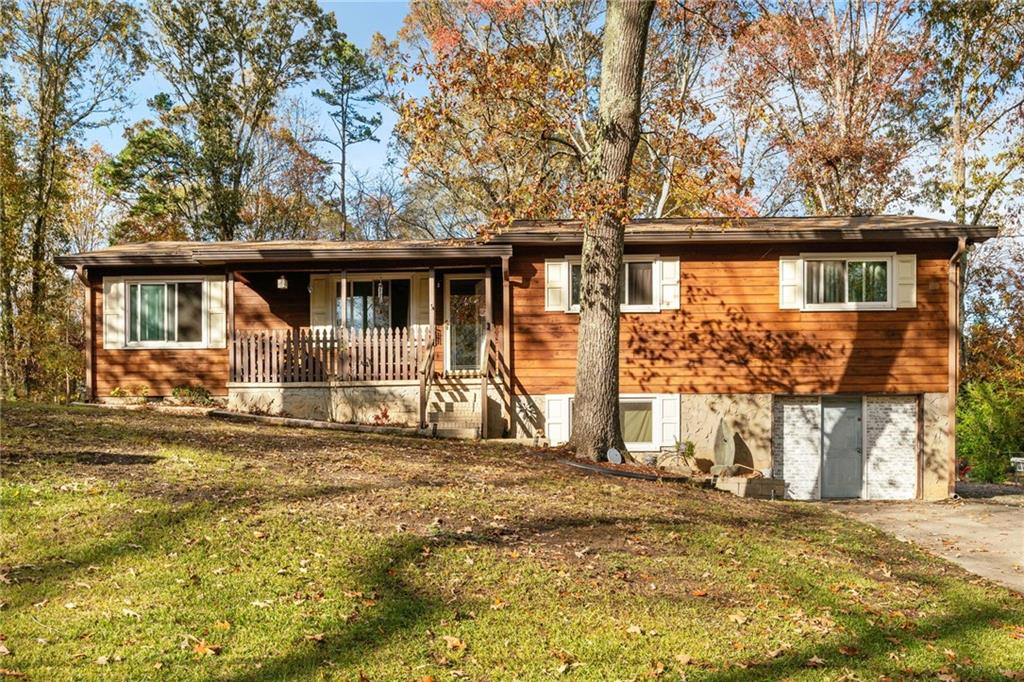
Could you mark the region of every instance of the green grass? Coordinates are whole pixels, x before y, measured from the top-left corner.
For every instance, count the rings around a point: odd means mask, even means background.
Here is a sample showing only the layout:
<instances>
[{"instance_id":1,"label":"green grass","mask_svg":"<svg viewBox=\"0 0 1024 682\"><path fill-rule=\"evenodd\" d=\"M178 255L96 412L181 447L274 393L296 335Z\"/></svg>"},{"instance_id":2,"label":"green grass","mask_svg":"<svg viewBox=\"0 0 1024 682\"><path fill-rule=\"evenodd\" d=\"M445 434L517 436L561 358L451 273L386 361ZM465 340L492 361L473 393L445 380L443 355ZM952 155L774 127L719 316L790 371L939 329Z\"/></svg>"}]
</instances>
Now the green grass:
<instances>
[{"instance_id":1,"label":"green grass","mask_svg":"<svg viewBox=\"0 0 1024 682\"><path fill-rule=\"evenodd\" d=\"M239 425L152 413L4 404L3 423L0 633L9 655L0 656L0 669L38 680L90 679L245 680L308 679L645 679L734 680L757 679L1001 679L1024 668L1024 604L1020 597L818 505L748 501L689 487L584 475L518 448Z\"/></svg>"}]
</instances>

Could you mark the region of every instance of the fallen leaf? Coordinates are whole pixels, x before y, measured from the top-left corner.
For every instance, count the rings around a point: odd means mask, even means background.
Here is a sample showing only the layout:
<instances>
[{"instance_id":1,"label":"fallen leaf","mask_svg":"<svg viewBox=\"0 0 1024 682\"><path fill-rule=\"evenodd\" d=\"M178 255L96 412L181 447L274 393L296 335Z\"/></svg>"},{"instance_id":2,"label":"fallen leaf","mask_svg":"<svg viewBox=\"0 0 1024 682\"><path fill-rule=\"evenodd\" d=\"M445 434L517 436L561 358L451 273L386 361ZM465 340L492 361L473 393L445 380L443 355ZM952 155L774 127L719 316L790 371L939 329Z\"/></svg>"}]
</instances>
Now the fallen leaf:
<instances>
[{"instance_id":1,"label":"fallen leaf","mask_svg":"<svg viewBox=\"0 0 1024 682\"><path fill-rule=\"evenodd\" d=\"M11 655L11 651L4 645L0 643L0 656L6 656Z\"/></svg>"},{"instance_id":2,"label":"fallen leaf","mask_svg":"<svg viewBox=\"0 0 1024 682\"><path fill-rule=\"evenodd\" d=\"M463 640L453 636L448 635L444 635L443 638L446 644L448 650L464 650L466 646Z\"/></svg>"},{"instance_id":3,"label":"fallen leaf","mask_svg":"<svg viewBox=\"0 0 1024 682\"><path fill-rule=\"evenodd\" d=\"M313 633L311 634L307 634L303 637L307 640L312 641L319 643L323 642L325 637L324 633Z\"/></svg>"},{"instance_id":4,"label":"fallen leaf","mask_svg":"<svg viewBox=\"0 0 1024 682\"><path fill-rule=\"evenodd\" d=\"M806 660L805 666L809 668L819 668L825 665L826 661L816 656L812 656L807 662Z\"/></svg>"},{"instance_id":5,"label":"fallen leaf","mask_svg":"<svg viewBox=\"0 0 1024 682\"><path fill-rule=\"evenodd\" d=\"M838 649L841 654L845 656L856 656L860 654L860 650L858 648L851 646L842 646Z\"/></svg>"},{"instance_id":6,"label":"fallen leaf","mask_svg":"<svg viewBox=\"0 0 1024 682\"><path fill-rule=\"evenodd\" d=\"M0 668L0 675L4 676L13 677L26 677L26 674L22 672L9 669Z\"/></svg>"},{"instance_id":7,"label":"fallen leaf","mask_svg":"<svg viewBox=\"0 0 1024 682\"><path fill-rule=\"evenodd\" d=\"M95 659L95 664L103 666L108 665L109 660L107 656L102 655Z\"/></svg>"},{"instance_id":8,"label":"fallen leaf","mask_svg":"<svg viewBox=\"0 0 1024 682\"><path fill-rule=\"evenodd\" d=\"M739 625L745 624L749 619L745 614L739 613L735 613L729 615L729 620Z\"/></svg>"},{"instance_id":9,"label":"fallen leaf","mask_svg":"<svg viewBox=\"0 0 1024 682\"><path fill-rule=\"evenodd\" d=\"M627 634L639 635L643 634L643 630L639 625L631 624L627 629Z\"/></svg>"},{"instance_id":10,"label":"fallen leaf","mask_svg":"<svg viewBox=\"0 0 1024 682\"><path fill-rule=\"evenodd\" d=\"M679 653L674 658L677 663L682 666L686 666L690 665L693 661L692 656L684 653Z\"/></svg>"},{"instance_id":11,"label":"fallen leaf","mask_svg":"<svg viewBox=\"0 0 1024 682\"><path fill-rule=\"evenodd\" d=\"M231 626L229 622L225 621L216 621L213 626L214 629L222 631L226 631L230 630Z\"/></svg>"},{"instance_id":12,"label":"fallen leaf","mask_svg":"<svg viewBox=\"0 0 1024 682\"><path fill-rule=\"evenodd\" d=\"M71 610L72 609L76 609L78 605L74 602L68 602L64 604L64 608Z\"/></svg>"},{"instance_id":13,"label":"fallen leaf","mask_svg":"<svg viewBox=\"0 0 1024 682\"><path fill-rule=\"evenodd\" d=\"M696 589L690 591L690 595L694 597L703 597L707 596L707 592L704 590Z\"/></svg>"},{"instance_id":14,"label":"fallen leaf","mask_svg":"<svg viewBox=\"0 0 1024 682\"><path fill-rule=\"evenodd\" d=\"M506 602L499 597L495 597L490 607L493 610L499 610L503 609L507 606L507 602Z\"/></svg>"},{"instance_id":15,"label":"fallen leaf","mask_svg":"<svg viewBox=\"0 0 1024 682\"><path fill-rule=\"evenodd\" d=\"M209 644L204 641L200 641L193 646L194 653L201 656L213 656L219 654L223 647L219 645Z\"/></svg>"}]
</instances>

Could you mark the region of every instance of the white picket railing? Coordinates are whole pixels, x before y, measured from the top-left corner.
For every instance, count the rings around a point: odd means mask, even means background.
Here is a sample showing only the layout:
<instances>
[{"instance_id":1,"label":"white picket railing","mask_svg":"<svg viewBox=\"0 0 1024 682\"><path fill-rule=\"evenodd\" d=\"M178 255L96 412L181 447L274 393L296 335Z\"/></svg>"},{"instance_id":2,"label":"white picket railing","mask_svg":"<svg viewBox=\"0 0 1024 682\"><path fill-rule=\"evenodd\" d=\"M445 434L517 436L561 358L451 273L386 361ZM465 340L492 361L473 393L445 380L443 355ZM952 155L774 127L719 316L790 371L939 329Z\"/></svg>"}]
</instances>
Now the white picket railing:
<instances>
[{"instance_id":1,"label":"white picket railing","mask_svg":"<svg viewBox=\"0 0 1024 682\"><path fill-rule=\"evenodd\" d=\"M415 327L363 330L335 328L315 329L236 330L231 341L231 381L241 383L296 383L301 382L418 380L425 364L425 358L434 352L434 328L421 326Z\"/></svg>"}]
</instances>

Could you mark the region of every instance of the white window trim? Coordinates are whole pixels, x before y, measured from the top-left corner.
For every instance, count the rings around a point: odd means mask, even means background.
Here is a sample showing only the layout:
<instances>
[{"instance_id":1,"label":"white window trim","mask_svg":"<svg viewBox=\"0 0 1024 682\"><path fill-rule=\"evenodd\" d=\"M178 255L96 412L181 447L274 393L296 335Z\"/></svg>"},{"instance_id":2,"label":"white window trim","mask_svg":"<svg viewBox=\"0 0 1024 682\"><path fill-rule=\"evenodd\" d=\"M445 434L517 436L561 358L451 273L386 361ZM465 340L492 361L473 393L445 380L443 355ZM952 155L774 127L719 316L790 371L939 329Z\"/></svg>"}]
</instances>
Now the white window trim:
<instances>
[{"instance_id":1,"label":"white window trim","mask_svg":"<svg viewBox=\"0 0 1024 682\"><path fill-rule=\"evenodd\" d=\"M209 348L210 335L208 326L209 304L209 289L206 278L202 276L185 276L175 277L153 276L124 277L124 323L125 349L202 349ZM159 341L131 341L131 332L129 326L132 322L130 309L131 305L131 289L132 285L157 283L164 284L197 283L201 284L201 310L202 340L197 342ZM166 317L166 300L165 302L165 319Z\"/></svg>"},{"instance_id":2,"label":"white window trim","mask_svg":"<svg viewBox=\"0 0 1024 682\"><path fill-rule=\"evenodd\" d=\"M652 440L648 442L624 442L627 450L633 452L647 452L658 451L664 445L659 442L658 435L661 429L662 419L659 396L658 394L619 394L619 403L627 402L634 403L645 403L651 406L652 422ZM573 407L574 395L569 395L567 420L568 426L568 433L572 434Z\"/></svg>"},{"instance_id":3,"label":"white window trim","mask_svg":"<svg viewBox=\"0 0 1024 682\"><path fill-rule=\"evenodd\" d=\"M623 257L623 264L634 262L652 262L652 281L651 285L652 297L652 305L632 305L624 303L620 304L620 312L629 313L656 313L661 311L660 283L661 279L661 257L657 255L635 255L631 254ZM572 271L573 265L582 265L582 256L566 256L567 268L567 292L566 296L567 312L578 314L581 306L572 304ZM622 273L625 277L625 266ZM628 280L625 284L628 289Z\"/></svg>"},{"instance_id":4,"label":"white window trim","mask_svg":"<svg viewBox=\"0 0 1024 682\"><path fill-rule=\"evenodd\" d=\"M800 310L808 312L833 311L889 311L897 309L895 291L895 252L816 252L799 254L800 264L801 291ZM806 268L809 260L879 261L887 262L887 300L883 302L855 302L807 304L808 289ZM844 283L844 295L848 296L848 279ZM847 278L849 268L845 269Z\"/></svg>"}]
</instances>

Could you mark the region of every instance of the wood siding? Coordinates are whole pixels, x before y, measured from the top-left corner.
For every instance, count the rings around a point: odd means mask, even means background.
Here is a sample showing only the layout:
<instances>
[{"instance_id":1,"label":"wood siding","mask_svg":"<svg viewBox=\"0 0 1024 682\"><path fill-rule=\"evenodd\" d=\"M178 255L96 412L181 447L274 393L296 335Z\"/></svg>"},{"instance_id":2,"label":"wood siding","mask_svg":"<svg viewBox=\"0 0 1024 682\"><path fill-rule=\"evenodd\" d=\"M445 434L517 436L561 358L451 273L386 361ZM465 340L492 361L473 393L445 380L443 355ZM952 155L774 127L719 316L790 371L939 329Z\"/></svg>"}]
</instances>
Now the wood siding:
<instances>
[{"instance_id":1,"label":"wood siding","mask_svg":"<svg viewBox=\"0 0 1024 682\"><path fill-rule=\"evenodd\" d=\"M96 279L91 282L96 307L92 316L95 339L95 388L97 397L106 397L116 387L127 389L139 386L148 386L150 396L169 396L173 388L182 385L202 385L214 395L227 395L226 385L228 374L228 358L227 349L104 349L103 344L103 288L101 279Z\"/></svg>"},{"instance_id":2,"label":"wood siding","mask_svg":"<svg viewBox=\"0 0 1024 682\"><path fill-rule=\"evenodd\" d=\"M309 281L309 273L287 273L288 289L277 289L278 273L241 272L236 273L234 287L235 328L239 330L268 329L280 329L308 327L310 323L310 296L308 291Z\"/></svg>"},{"instance_id":3,"label":"wood siding","mask_svg":"<svg viewBox=\"0 0 1024 682\"><path fill-rule=\"evenodd\" d=\"M620 383L622 393L678 392L683 393L914 393L947 391L947 268L953 245L900 243L823 245L806 243L794 245L667 246L658 255L679 255L681 262L681 310L621 315ZM868 312L806 312L779 309L778 256L808 252L853 250L917 253L917 308ZM513 317L513 360L518 394L574 393L578 315L544 311L544 260L572 253L564 248L518 248L511 262ZM651 254L658 249L644 247L633 252Z\"/></svg>"}]
</instances>

